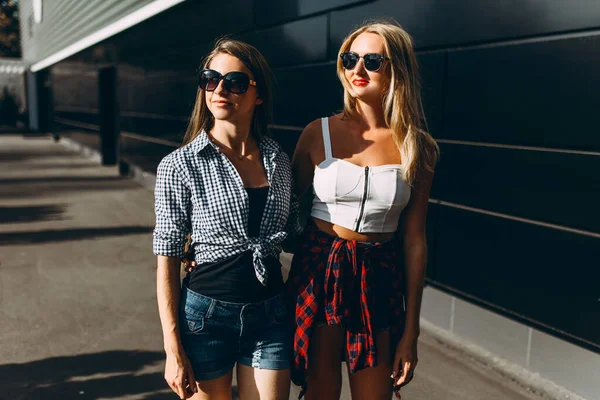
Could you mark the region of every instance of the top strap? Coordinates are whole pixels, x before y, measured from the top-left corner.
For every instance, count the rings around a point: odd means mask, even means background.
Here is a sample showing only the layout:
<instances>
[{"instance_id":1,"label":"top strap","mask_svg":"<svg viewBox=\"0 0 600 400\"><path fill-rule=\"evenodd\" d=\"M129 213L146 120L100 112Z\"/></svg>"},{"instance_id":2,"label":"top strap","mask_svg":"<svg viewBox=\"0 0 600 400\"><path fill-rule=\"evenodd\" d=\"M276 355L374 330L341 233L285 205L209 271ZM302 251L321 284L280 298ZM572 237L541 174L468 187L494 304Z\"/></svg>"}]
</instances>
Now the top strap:
<instances>
[{"instance_id":1,"label":"top strap","mask_svg":"<svg viewBox=\"0 0 600 400\"><path fill-rule=\"evenodd\" d=\"M329 126L328 119L327 117L323 117L322 119L321 117L323 138L325 153L325 159L329 159L332 158L331 140L330 139Z\"/></svg>"}]
</instances>

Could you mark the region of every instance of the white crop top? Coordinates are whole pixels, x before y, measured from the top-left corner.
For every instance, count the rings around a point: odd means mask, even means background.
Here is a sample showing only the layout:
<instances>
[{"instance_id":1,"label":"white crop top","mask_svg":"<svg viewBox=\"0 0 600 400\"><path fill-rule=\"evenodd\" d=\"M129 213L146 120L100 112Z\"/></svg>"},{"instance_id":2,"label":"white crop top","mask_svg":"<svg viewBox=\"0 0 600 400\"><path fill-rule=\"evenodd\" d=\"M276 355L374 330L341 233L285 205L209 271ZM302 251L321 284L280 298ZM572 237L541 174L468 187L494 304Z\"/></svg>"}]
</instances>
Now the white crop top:
<instances>
[{"instance_id":1,"label":"white crop top","mask_svg":"<svg viewBox=\"0 0 600 400\"><path fill-rule=\"evenodd\" d=\"M410 199L411 189L404 179L401 164L393 164L362 167L347 161L332 157L328 118L321 118L325 153L325 160L316 167L313 184L314 190L314 198L311 212L311 216L346 228L361 233L387 233L396 231L400 215Z\"/></svg>"}]
</instances>

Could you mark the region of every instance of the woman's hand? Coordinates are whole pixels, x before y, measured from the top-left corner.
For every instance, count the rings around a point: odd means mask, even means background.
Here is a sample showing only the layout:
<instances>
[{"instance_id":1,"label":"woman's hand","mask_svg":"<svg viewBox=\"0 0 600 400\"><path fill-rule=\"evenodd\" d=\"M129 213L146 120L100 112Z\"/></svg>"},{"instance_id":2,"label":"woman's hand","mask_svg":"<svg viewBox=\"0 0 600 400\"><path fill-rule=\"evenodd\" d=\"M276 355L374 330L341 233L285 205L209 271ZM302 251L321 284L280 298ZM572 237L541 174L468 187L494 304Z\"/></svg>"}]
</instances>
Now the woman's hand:
<instances>
[{"instance_id":1,"label":"woman's hand","mask_svg":"<svg viewBox=\"0 0 600 400\"><path fill-rule=\"evenodd\" d=\"M181 260L181 262L185 265L184 270L189 273L190 272L197 266L196 261L194 261L195 254L193 250L189 250L184 256Z\"/></svg>"},{"instance_id":2,"label":"woman's hand","mask_svg":"<svg viewBox=\"0 0 600 400\"><path fill-rule=\"evenodd\" d=\"M182 350L174 352L167 352L166 357L165 373L164 375L165 379L173 391L182 399L186 399L192 397L198 390L193 372L189 360L183 351Z\"/></svg>"},{"instance_id":3,"label":"woman's hand","mask_svg":"<svg viewBox=\"0 0 600 400\"><path fill-rule=\"evenodd\" d=\"M417 343L418 341L417 336L408 335L405 333L400 341L397 345L394 360L392 367L393 372L391 377L394 381L394 387L400 387L406 385L412 380L415 368L418 362L417 347Z\"/></svg>"}]
</instances>

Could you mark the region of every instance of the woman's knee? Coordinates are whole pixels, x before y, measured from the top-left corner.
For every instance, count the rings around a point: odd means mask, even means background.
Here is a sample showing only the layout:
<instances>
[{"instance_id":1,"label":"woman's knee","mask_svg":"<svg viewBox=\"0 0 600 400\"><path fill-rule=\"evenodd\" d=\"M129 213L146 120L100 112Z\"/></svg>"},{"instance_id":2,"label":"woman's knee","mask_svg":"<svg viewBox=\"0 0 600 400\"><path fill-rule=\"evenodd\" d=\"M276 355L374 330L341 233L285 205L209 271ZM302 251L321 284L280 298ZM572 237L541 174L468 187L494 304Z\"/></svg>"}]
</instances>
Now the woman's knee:
<instances>
[{"instance_id":1,"label":"woman's knee","mask_svg":"<svg viewBox=\"0 0 600 400\"><path fill-rule=\"evenodd\" d=\"M233 371L231 371L225 375L215 379L196 382L199 391L190 400L232 400L232 381Z\"/></svg>"}]
</instances>

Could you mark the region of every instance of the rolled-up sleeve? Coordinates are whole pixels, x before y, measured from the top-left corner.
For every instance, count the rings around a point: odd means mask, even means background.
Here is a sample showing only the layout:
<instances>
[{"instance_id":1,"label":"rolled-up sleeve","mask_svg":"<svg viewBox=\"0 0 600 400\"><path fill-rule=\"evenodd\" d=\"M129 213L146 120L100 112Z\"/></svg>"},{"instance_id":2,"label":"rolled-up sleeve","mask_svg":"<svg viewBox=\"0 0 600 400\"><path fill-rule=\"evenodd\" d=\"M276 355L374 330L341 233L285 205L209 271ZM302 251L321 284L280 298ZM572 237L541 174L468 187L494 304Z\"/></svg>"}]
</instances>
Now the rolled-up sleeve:
<instances>
[{"instance_id":1,"label":"rolled-up sleeve","mask_svg":"<svg viewBox=\"0 0 600 400\"><path fill-rule=\"evenodd\" d=\"M189 189L178 170L172 156L166 156L159 165L157 172L155 190L155 205L156 223L153 235L153 248L154 254L167 256L182 257L184 253L187 234L191 232L191 198Z\"/></svg>"}]
</instances>

